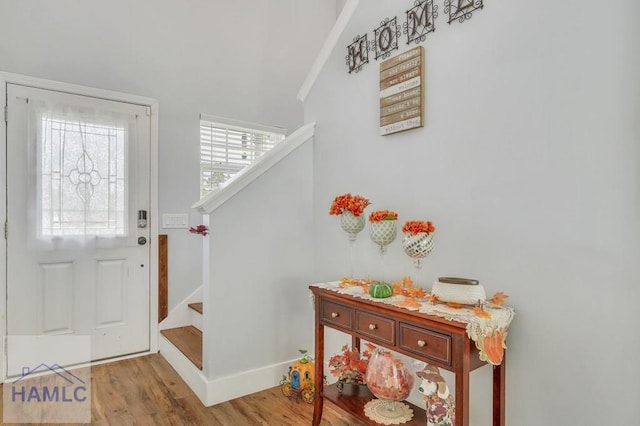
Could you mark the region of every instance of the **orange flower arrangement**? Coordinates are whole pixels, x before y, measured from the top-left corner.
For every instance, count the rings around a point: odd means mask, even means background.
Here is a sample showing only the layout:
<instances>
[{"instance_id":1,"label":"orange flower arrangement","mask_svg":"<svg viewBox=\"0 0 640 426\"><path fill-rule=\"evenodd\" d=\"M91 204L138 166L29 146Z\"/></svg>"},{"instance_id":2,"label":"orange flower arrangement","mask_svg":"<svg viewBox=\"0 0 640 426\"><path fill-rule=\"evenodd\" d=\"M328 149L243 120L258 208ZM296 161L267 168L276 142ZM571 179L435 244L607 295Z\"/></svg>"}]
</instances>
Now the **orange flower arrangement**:
<instances>
[{"instance_id":1,"label":"orange flower arrangement","mask_svg":"<svg viewBox=\"0 0 640 426\"><path fill-rule=\"evenodd\" d=\"M349 211L355 216L360 216L364 211L364 210L370 203L368 199L362 196L358 195L352 195L348 193L336 197L333 201L331 205L330 211L330 215L341 215L345 211Z\"/></svg>"},{"instance_id":2,"label":"orange flower arrangement","mask_svg":"<svg viewBox=\"0 0 640 426\"><path fill-rule=\"evenodd\" d=\"M385 220L397 220L399 215L395 212L388 210L382 210L380 211L376 211L371 213L369 217L369 221L372 222L379 222Z\"/></svg>"},{"instance_id":3,"label":"orange flower arrangement","mask_svg":"<svg viewBox=\"0 0 640 426\"><path fill-rule=\"evenodd\" d=\"M435 227L431 221L407 221L404 225L402 229L402 233L411 233L412 235L416 235L419 233L424 232L429 234L435 232Z\"/></svg>"},{"instance_id":4,"label":"orange flower arrangement","mask_svg":"<svg viewBox=\"0 0 640 426\"><path fill-rule=\"evenodd\" d=\"M366 371L369 360L376 347L369 343L365 343L365 349L362 353L356 347L342 346L342 354L337 354L331 357L328 362L330 373L344 383L353 383L364 384Z\"/></svg>"}]
</instances>

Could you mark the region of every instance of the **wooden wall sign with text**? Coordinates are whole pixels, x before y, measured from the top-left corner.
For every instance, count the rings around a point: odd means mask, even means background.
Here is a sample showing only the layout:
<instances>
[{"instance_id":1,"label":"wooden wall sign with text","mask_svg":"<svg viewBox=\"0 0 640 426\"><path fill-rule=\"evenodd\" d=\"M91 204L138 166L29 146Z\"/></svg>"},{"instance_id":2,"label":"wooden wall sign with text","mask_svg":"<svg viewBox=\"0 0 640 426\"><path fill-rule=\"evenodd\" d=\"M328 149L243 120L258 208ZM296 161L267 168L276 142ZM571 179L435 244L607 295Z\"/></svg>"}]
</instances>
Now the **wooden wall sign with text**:
<instances>
[{"instance_id":1,"label":"wooden wall sign with text","mask_svg":"<svg viewBox=\"0 0 640 426\"><path fill-rule=\"evenodd\" d=\"M423 92L424 76L424 49L421 45L410 50L395 56L385 61L380 64L380 135L387 135L415 128L424 126L424 96Z\"/></svg>"}]
</instances>

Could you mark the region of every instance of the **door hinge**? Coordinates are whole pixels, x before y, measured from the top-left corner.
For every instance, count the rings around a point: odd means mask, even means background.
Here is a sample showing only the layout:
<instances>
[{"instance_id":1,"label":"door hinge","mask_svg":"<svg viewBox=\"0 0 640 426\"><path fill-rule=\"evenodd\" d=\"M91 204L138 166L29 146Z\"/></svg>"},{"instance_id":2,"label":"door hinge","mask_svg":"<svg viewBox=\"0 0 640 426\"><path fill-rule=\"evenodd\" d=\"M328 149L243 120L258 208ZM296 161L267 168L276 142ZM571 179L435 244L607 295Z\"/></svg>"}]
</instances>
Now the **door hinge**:
<instances>
[{"instance_id":1,"label":"door hinge","mask_svg":"<svg viewBox=\"0 0 640 426\"><path fill-rule=\"evenodd\" d=\"M8 221L5 221L4 226L4 234L5 240L8 239Z\"/></svg>"},{"instance_id":2,"label":"door hinge","mask_svg":"<svg viewBox=\"0 0 640 426\"><path fill-rule=\"evenodd\" d=\"M4 108L4 121L8 123L8 105L5 105Z\"/></svg>"}]
</instances>

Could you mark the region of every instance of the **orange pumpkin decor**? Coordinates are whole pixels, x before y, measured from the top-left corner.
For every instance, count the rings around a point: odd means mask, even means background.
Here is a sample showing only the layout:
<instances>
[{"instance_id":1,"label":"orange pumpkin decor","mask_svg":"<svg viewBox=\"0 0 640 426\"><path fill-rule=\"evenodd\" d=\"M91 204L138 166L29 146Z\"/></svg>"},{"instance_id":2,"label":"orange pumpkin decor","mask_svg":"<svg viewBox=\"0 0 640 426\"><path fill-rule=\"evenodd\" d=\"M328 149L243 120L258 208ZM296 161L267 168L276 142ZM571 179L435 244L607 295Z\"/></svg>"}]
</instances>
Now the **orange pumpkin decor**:
<instances>
[{"instance_id":1,"label":"orange pumpkin decor","mask_svg":"<svg viewBox=\"0 0 640 426\"><path fill-rule=\"evenodd\" d=\"M504 350L506 347L503 342L506 337L506 331L500 330L496 330L491 334L489 334L482 338L480 346L481 352L483 352L490 363L494 365L498 365L502 363L504 355Z\"/></svg>"},{"instance_id":2,"label":"orange pumpkin decor","mask_svg":"<svg viewBox=\"0 0 640 426\"><path fill-rule=\"evenodd\" d=\"M288 375L284 376L281 382L281 389L284 395L288 397L302 397L303 401L310 404L314 402L314 382L315 364L308 354L306 350L299 350L303 355L301 359L292 363L289 369Z\"/></svg>"}]
</instances>

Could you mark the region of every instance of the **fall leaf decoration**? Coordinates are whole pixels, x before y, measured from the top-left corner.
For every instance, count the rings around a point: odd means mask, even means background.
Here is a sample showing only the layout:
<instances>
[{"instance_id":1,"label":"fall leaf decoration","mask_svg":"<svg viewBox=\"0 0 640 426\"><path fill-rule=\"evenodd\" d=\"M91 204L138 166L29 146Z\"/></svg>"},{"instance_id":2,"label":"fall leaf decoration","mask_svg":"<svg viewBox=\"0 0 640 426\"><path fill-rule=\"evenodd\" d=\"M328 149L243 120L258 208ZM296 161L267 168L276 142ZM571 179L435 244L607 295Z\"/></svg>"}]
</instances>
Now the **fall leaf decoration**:
<instances>
[{"instance_id":1,"label":"fall leaf decoration","mask_svg":"<svg viewBox=\"0 0 640 426\"><path fill-rule=\"evenodd\" d=\"M429 303L434 304L438 302L439 302L439 297L436 295L432 293L429 293L427 296Z\"/></svg>"},{"instance_id":2,"label":"fall leaf decoration","mask_svg":"<svg viewBox=\"0 0 640 426\"><path fill-rule=\"evenodd\" d=\"M421 302L420 302L414 298L405 296L402 300L394 302L393 301L393 305L404 308L409 309L419 309L421 306Z\"/></svg>"},{"instance_id":3,"label":"fall leaf decoration","mask_svg":"<svg viewBox=\"0 0 640 426\"><path fill-rule=\"evenodd\" d=\"M330 215L341 215L345 211L349 211L355 216L360 216L364 211L364 210L370 203L368 199L362 196L358 195L352 195L348 193L336 197L333 201L330 208Z\"/></svg>"},{"instance_id":4,"label":"fall leaf decoration","mask_svg":"<svg viewBox=\"0 0 640 426\"><path fill-rule=\"evenodd\" d=\"M394 295L401 295L409 297L418 298L423 298L427 297L427 292L422 288L418 287L414 287L412 279L408 276L404 276L399 282L393 282L392 284L394 292Z\"/></svg>"},{"instance_id":5,"label":"fall leaf decoration","mask_svg":"<svg viewBox=\"0 0 640 426\"><path fill-rule=\"evenodd\" d=\"M502 306L508 297L509 296L502 292L496 292L490 300L490 302L494 305L498 306Z\"/></svg>"},{"instance_id":6,"label":"fall leaf decoration","mask_svg":"<svg viewBox=\"0 0 640 426\"><path fill-rule=\"evenodd\" d=\"M397 220L399 215L395 212L388 210L379 210L381 211L376 211L371 213L369 217L369 221L372 222L379 222L385 220Z\"/></svg>"},{"instance_id":7,"label":"fall leaf decoration","mask_svg":"<svg viewBox=\"0 0 640 426\"><path fill-rule=\"evenodd\" d=\"M413 286L413 283L411 278L407 276L405 276L398 282L393 282L392 284L394 291L394 295L398 295L402 294L404 288Z\"/></svg>"},{"instance_id":8,"label":"fall leaf decoration","mask_svg":"<svg viewBox=\"0 0 640 426\"><path fill-rule=\"evenodd\" d=\"M347 277L344 277L340 278L340 286L341 288L345 288L355 286L361 286L366 290L364 291L368 292L368 285L375 281L374 280L369 278L367 279L358 279Z\"/></svg>"},{"instance_id":9,"label":"fall leaf decoration","mask_svg":"<svg viewBox=\"0 0 640 426\"><path fill-rule=\"evenodd\" d=\"M424 232L429 234L435 232L435 227L431 221L407 221L404 225L402 229L402 233L409 233L413 235Z\"/></svg>"},{"instance_id":10,"label":"fall leaf decoration","mask_svg":"<svg viewBox=\"0 0 640 426\"><path fill-rule=\"evenodd\" d=\"M473 310L474 314L480 318L484 318L487 319L491 318L491 314L489 311L485 310L484 310L482 306L475 306Z\"/></svg>"},{"instance_id":11,"label":"fall leaf decoration","mask_svg":"<svg viewBox=\"0 0 640 426\"><path fill-rule=\"evenodd\" d=\"M504 350L507 346L503 344L506 337L506 331L500 330L495 330L494 332L485 336L481 341L480 348L486 357L488 361L494 365L498 365L502 363L504 355Z\"/></svg>"},{"instance_id":12,"label":"fall leaf decoration","mask_svg":"<svg viewBox=\"0 0 640 426\"><path fill-rule=\"evenodd\" d=\"M403 291L403 285L397 282L393 282L392 284L394 297L396 295L401 295Z\"/></svg>"},{"instance_id":13,"label":"fall leaf decoration","mask_svg":"<svg viewBox=\"0 0 640 426\"><path fill-rule=\"evenodd\" d=\"M466 307L468 306L463 304L452 302L447 302L446 305L451 308L456 309L461 309Z\"/></svg>"}]
</instances>

